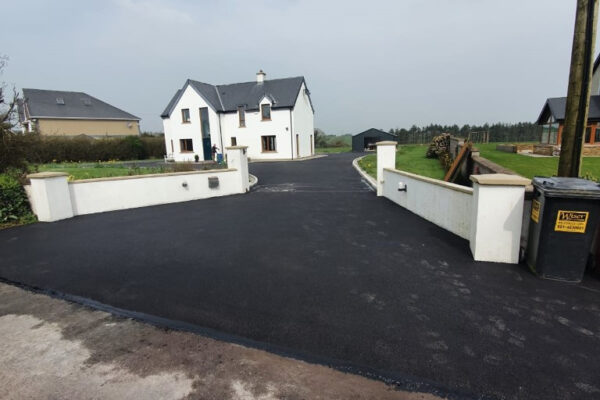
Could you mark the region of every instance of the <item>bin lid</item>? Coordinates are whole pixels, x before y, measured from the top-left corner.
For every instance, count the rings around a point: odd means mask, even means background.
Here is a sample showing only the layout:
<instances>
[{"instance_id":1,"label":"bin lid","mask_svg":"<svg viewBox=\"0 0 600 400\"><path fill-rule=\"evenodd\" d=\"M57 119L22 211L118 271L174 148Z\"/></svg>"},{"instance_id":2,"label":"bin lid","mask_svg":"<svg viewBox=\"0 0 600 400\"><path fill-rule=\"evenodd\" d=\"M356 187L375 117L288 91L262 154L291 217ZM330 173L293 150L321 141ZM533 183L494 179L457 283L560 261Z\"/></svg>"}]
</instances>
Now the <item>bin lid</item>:
<instances>
[{"instance_id":1,"label":"bin lid","mask_svg":"<svg viewBox=\"0 0 600 400\"><path fill-rule=\"evenodd\" d=\"M585 179L565 177L534 177L532 181L533 186L547 197L588 198L600 199L600 184Z\"/></svg>"}]
</instances>

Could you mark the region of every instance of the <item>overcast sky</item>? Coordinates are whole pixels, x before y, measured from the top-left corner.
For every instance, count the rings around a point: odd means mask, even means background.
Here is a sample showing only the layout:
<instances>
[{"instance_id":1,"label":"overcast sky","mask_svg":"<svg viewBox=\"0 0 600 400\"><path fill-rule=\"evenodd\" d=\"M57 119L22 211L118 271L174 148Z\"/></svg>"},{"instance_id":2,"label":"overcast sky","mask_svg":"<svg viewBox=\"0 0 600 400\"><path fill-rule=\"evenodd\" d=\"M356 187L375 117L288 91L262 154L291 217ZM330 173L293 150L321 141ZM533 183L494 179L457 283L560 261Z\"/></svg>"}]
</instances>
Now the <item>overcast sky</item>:
<instances>
[{"instance_id":1,"label":"overcast sky","mask_svg":"<svg viewBox=\"0 0 600 400\"><path fill-rule=\"evenodd\" d=\"M306 78L315 109L315 125L329 133L356 133L370 127L389 129L432 123L450 124L535 121L546 98L566 95L576 0L508 0L296 1L274 0L235 1L220 0L198 1L135 0L91 1L32 1L22 0L3 3L3 21L0 28L0 53L9 56L9 63L1 79L18 87L84 91L142 118L142 130L163 131L159 116L173 94L189 78L214 84L254 81L257 70L262 68L270 79L302 75Z\"/></svg>"}]
</instances>

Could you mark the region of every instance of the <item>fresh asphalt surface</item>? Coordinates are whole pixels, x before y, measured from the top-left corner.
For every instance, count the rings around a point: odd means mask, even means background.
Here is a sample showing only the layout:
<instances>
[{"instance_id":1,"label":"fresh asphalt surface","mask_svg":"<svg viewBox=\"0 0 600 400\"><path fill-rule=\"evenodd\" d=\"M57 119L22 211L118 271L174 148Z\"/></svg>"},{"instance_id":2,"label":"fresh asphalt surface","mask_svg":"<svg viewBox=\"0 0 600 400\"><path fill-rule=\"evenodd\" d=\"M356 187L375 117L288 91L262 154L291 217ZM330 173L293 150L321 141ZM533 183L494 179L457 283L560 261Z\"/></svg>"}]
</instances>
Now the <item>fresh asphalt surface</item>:
<instances>
[{"instance_id":1,"label":"fresh asphalt surface","mask_svg":"<svg viewBox=\"0 0 600 400\"><path fill-rule=\"evenodd\" d=\"M539 399L598 399L600 390L600 280L588 276L582 284L574 285L537 279L522 266L473 262L467 242L372 193L351 166L352 154L340 154L303 162L250 164L251 172L259 178L259 185L249 194L84 216L54 223L42 223L0 231L0 277L9 281L90 299L104 304L193 324L290 350L292 354L352 364L354 372L380 371L380 376L395 378L402 387L464 397Z\"/></svg>"}]
</instances>

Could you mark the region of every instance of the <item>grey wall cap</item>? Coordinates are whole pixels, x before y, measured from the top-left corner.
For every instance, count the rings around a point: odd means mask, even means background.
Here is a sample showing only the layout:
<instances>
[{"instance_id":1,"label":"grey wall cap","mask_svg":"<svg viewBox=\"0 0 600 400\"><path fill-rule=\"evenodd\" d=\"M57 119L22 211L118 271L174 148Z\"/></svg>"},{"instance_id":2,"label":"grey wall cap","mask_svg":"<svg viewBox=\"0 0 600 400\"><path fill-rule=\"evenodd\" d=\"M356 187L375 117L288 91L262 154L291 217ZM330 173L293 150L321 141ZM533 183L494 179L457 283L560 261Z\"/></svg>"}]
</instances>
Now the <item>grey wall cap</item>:
<instances>
[{"instance_id":1,"label":"grey wall cap","mask_svg":"<svg viewBox=\"0 0 600 400\"><path fill-rule=\"evenodd\" d=\"M531 184L531 180L517 175L504 174L493 174L471 175L470 180L480 185L503 186L527 186Z\"/></svg>"},{"instance_id":2,"label":"grey wall cap","mask_svg":"<svg viewBox=\"0 0 600 400\"><path fill-rule=\"evenodd\" d=\"M230 147L225 147L226 150L244 150L248 148L248 146L228 146Z\"/></svg>"},{"instance_id":3,"label":"grey wall cap","mask_svg":"<svg viewBox=\"0 0 600 400\"><path fill-rule=\"evenodd\" d=\"M390 145L396 146L397 144L397 142L393 141L381 141L376 143L376 146L392 146Z\"/></svg>"},{"instance_id":4,"label":"grey wall cap","mask_svg":"<svg viewBox=\"0 0 600 400\"><path fill-rule=\"evenodd\" d=\"M62 172L38 172L40 173L28 174L27 177L29 179L44 179L60 177L68 177L69 175L68 173Z\"/></svg>"}]
</instances>

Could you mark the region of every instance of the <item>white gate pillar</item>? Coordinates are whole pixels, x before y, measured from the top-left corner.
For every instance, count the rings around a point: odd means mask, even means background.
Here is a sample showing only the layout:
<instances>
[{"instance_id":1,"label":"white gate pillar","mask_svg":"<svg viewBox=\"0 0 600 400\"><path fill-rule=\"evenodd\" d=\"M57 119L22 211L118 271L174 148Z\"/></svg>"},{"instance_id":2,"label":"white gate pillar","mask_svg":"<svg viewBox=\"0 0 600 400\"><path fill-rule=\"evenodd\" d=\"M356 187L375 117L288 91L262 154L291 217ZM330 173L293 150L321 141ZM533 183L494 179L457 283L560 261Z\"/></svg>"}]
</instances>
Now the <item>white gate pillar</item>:
<instances>
[{"instance_id":1,"label":"white gate pillar","mask_svg":"<svg viewBox=\"0 0 600 400\"><path fill-rule=\"evenodd\" d=\"M515 264L519 262L519 256L525 188L531 181L520 176L504 174L486 174L482 175L471 175L470 179L473 183L473 195L470 246L474 259L480 261L511 263Z\"/></svg>"},{"instance_id":2,"label":"white gate pillar","mask_svg":"<svg viewBox=\"0 0 600 400\"><path fill-rule=\"evenodd\" d=\"M383 196L383 185L384 181L383 176L383 169L388 168L395 169L396 149L397 142L393 141L383 141L376 143L377 149L377 196Z\"/></svg>"}]
</instances>

